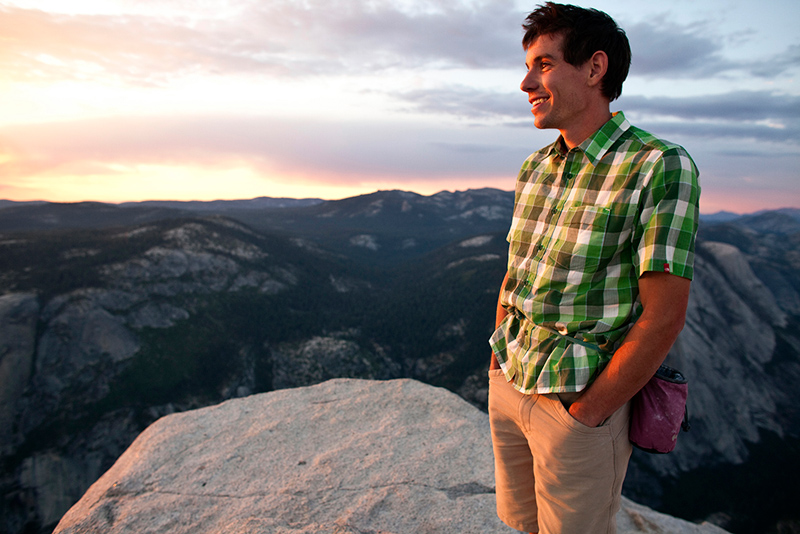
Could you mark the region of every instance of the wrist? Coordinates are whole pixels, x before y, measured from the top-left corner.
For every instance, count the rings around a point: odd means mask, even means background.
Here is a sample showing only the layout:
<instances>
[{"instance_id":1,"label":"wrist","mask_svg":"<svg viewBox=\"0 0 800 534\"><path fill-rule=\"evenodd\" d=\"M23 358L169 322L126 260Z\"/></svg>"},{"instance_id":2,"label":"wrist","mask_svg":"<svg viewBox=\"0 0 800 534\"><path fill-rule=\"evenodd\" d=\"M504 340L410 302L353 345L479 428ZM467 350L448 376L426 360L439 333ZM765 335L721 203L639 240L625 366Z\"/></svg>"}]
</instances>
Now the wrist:
<instances>
[{"instance_id":1,"label":"wrist","mask_svg":"<svg viewBox=\"0 0 800 534\"><path fill-rule=\"evenodd\" d=\"M568 409L569 414L576 420L585 426L593 428L601 425L605 418L596 414L591 413L592 411L586 405L579 402L575 402Z\"/></svg>"}]
</instances>

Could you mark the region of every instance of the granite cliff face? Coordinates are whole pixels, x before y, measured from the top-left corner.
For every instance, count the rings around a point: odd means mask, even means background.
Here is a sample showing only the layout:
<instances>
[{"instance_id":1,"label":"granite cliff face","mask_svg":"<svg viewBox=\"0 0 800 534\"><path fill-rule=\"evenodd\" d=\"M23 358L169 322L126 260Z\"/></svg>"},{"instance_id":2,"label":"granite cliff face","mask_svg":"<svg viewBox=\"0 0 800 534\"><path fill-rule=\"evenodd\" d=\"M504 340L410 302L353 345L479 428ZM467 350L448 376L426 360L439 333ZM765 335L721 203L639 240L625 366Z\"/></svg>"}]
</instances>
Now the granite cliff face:
<instances>
[{"instance_id":1,"label":"granite cliff face","mask_svg":"<svg viewBox=\"0 0 800 534\"><path fill-rule=\"evenodd\" d=\"M113 209L124 211L124 224L130 223L131 208L103 208L104 229L35 232L30 228L0 235L0 439L3 532L47 532L150 423L163 416L265 391L306 386L339 377L381 380L408 377L452 390L477 407L486 407L487 344L506 251L504 236L513 194L489 191L421 196L398 191L304 207L270 211L247 210L230 217L186 218L187 213L139 214L146 223L113 227ZM714 512L721 525L754 513L746 505L751 501L778 518L768 507L780 498L759 502L754 476L743 489L734 483L717 486L711 468L750 467L756 453L773 456L798 437L800 395L796 387L800 374L800 255L800 229L792 217L766 213L756 218L702 228L687 325L668 360L690 378L691 433L681 435L677 451L666 456L635 454L625 492L638 501L698 520ZM773 467L753 464L769 487L791 498L793 484ZM89 206L72 212L59 205L59 223L86 228ZM701 505L708 494L723 495L723 503L696 509L674 500L676 495L695 495Z\"/></svg>"},{"instance_id":2,"label":"granite cliff face","mask_svg":"<svg viewBox=\"0 0 800 534\"><path fill-rule=\"evenodd\" d=\"M690 378L689 412L693 429L680 437L678 453L661 457L639 453L634 455L635 468L625 485L630 494L646 495L641 491L656 479L677 481L663 485L642 500L650 504L665 496L659 491L672 485L671 505L665 509L691 511L697 502L716 501L725 510L721 522L759 513L758 508L768 509L777 501L785 509L792 509L798 496L789 489L795 485L792 477L799 465L794 460L800 421L796 383L800 377L800 275L800 226L796 218L781 214L768 213L725 224L702 225L697 249L696 272L685 327L667 360ZM773 497L756 502L740 501L737 510L732 506L726 508L708 490L747 495L767 494ZM740 532L773 531L764 526L738 522ZM775 457L788 457L791 465L780 466Z\"/></svg>"},{"instance_id":3,"label":"granite cliff face","mask_svg":"<svg viewBox=\"0 0 800 534\"><path fill-rule=\"evenodd\" d=\"M285 390L228 401L214 407L167 416L150 426L62 519L54 533L203 533L344 534L351 533L418 534L513 532L496 518L492 456L488 416L448 391L408 380L377 381L333 380L311 387ZM724 534L723 530L708 524L698 525L663 515L625 500L618 515L619 533Z\"/></svg>"}]
</instances>

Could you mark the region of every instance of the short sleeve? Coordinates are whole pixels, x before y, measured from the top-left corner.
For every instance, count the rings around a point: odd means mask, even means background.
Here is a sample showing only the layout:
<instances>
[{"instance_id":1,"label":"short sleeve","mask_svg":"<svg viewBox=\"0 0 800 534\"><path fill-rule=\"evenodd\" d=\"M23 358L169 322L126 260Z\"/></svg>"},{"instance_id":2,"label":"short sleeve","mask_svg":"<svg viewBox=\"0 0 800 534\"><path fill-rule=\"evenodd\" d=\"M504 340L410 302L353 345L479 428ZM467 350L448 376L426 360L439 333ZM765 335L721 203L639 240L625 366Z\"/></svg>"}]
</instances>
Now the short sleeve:
<instances>
[{"instance_id":1,"label":"short sleeve","mask_svg":"<svg viewBox=\"0 0 800 534\"><path fill-rule=\"evenodd\" d=\"M692 280L696 237L699 217L699 200L700 190L697 167L689 155L682 147L674 146L665 151L654 165L639 202L640 208L639 226L633 234L634 264L640 276L649 271L666 272Z\"/></svg>"}]
</instances>

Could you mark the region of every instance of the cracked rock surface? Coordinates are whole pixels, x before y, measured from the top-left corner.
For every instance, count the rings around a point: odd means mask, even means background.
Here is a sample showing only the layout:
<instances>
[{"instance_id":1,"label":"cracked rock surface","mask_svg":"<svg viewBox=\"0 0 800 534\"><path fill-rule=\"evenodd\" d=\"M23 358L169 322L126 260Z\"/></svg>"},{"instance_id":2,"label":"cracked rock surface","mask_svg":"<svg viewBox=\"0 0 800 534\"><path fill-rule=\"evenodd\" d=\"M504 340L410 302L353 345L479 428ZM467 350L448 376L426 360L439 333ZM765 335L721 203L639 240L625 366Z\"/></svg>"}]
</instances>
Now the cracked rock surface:
<instances>
[{"instance_id":1,"label":"cracked rock surface","mask_svg":"<svg viewBox=\"0 0 800 534\"><path fill-rule=\"evenodd\" d=\"M488 416L449 391L410 380L377 381L336 379L315 386L271 392L228 401L212 407L162 417L148 428L60 521L55 533L215 533L244 534L273 533L386 534L464 532L470 533L513 532L496 518L492 457ZM626 500L619 514L620 533L722 533L712 525L697 525L665 516Z\"/></svg>"}]
</instances>

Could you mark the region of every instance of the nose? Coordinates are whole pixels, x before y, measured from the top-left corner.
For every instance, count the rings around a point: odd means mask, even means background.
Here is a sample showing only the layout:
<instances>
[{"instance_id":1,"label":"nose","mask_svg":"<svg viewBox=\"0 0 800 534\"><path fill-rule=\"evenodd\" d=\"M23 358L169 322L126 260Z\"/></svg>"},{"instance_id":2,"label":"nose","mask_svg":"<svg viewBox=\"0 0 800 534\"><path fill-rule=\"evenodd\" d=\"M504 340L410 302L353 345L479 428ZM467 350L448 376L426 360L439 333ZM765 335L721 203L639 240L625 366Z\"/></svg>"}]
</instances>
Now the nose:
<instances>
[{"instance_id":1,"label":"nose","mask_svg":"<svg viewBox=\"0 0 800 534\"><path fill-rule=\"evenodd\" d=\"M530 69L522 80L520 87L521 91L528 93L533 92L539 87L538 77L537 77L534 69Z\"/></svg>"}]
</instances>

